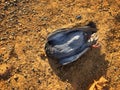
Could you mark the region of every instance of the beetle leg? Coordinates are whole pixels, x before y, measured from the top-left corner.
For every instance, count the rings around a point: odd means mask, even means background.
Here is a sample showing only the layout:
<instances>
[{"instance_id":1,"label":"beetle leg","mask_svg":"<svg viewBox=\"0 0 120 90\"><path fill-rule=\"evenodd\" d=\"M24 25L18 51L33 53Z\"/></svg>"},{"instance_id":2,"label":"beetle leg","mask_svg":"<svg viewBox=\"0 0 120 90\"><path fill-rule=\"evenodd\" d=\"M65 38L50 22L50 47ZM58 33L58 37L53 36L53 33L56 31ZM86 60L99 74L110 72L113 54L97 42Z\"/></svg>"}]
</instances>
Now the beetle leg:
<instances>
[{"instance_id":1,"label":"beetle leg","mask_svg":"<svg viewBox=\"0 0 120 90\"><path fill-rule=\"evenodd\" d=\"M88 41L89 45L94 48L96 48L100 47L100 44L96 41L98 40L98 36L95 32L94 35L93 33Z\"/></svg>"}]
</instances>

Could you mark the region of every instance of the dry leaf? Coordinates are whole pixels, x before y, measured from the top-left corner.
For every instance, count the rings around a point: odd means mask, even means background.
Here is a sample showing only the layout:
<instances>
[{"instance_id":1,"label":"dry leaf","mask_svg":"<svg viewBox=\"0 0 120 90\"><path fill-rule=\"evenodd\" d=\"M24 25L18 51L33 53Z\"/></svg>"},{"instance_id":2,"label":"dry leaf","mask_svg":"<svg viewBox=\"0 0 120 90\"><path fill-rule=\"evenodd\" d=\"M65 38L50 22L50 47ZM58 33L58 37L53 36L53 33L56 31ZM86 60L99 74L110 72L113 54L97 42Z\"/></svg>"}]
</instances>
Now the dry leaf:
<instances>
[{"instance_id":1,"label":"dry leaf","mask_svg":"<svg viewBox=\"0 0 120 90\"><path fill-rule=\"evenodd\" d=\"M108 81L103 77L101 77L98 81L94 81L94 82L89 89L90 90L107 90L108 86L107 83Z\"/></svg>"}]
</instances>

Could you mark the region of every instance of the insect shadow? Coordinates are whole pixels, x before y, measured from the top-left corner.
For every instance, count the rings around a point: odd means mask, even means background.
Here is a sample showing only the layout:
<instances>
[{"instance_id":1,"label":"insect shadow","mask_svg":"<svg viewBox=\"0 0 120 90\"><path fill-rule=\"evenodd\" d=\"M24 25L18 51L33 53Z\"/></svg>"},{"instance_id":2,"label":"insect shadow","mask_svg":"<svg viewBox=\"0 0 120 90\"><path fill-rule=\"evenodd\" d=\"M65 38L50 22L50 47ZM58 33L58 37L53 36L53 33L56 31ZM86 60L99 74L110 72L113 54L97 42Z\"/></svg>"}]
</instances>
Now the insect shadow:
<instances>
[{"instance_id":1,"label":"insect shadow","mask_svg":"<svg viewBox=\"0 0 120 90\"><path fill-rule=\"evenodd\" d=\"M108 62L109 61L105 60L105 54L102 54L101 56L100 49L101 48L94 49L94 48L90 50L81 57L76 61L67 65L63 66L60 66L58 62L56 61L58 60L48 58L49 62L49 63L51 67L55 73L62 81L66 81L66 80L72 85L75 90L88 90L88 89L90 86L94 81L95 80L97 80L102 76L106 75L106 71L108 66Z\"/></svg>"}]
</instances>

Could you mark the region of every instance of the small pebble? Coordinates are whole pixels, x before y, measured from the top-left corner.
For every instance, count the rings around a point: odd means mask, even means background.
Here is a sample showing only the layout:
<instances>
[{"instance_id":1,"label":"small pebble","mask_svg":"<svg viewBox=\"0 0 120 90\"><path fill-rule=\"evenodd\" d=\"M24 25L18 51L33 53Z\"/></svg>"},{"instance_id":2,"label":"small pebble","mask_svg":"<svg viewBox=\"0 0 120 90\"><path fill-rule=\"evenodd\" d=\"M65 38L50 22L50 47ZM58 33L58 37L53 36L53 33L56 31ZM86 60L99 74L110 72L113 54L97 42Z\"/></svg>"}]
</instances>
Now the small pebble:
<instances>
[{"instance_id":1,"label":"small pebble","mask_svg":"<svg viewBox=\"0 0 120 90\"><path fill-rule=\"evenodd\" d=\"M114 67L114 71L117 71L118 69L118 67Z\"/></svg>"},{"instance_id":2,"label":"small pebble","mask_svg":"<svg viewBox=\"0 0 120 90\"><path fill-rule=\"evenodd\" d=\"M0 64L0 79L7 79L10 75L10 70L11 70L10 66L6 64L2 64L1 66Z\"/></svg>"},{"instance_id":3,"label":"small pebble","mask_svg":"<svg viewBox=\"0 0 120 90\"><path fill-rule=\"evenodd\" d=\"M14 77L14 79L17 83L18 80L18 77Z\"/></svg>"},{"instance_id":4,"label":"small pebble","mask_svg":"<svg viewBox=\"0 0 120 90\"><path fill-rule=\"evenodd\" d=\"M41 81L39 80L38 79L37 83L41 84Z\"/></svg>"},{"instance_id":5,"label":"small pebble","mask_svg":"<svg viewBox=\"0 0 120 90\"><path fill-rule=\"evenodd\" d=\"M82 18L79 14L78 16L77 14L76 19L81 19Z\"/></svg>"},{"instance_id":6,"label":"small pebble","mask_svg":"<svg viewBox=\"0 0 120 90\"><path fill-rule=\"evenodd\" d=\"M7 37L2 37L1 36L0 41L7 40Z\"/></svg>"}]
</instances>

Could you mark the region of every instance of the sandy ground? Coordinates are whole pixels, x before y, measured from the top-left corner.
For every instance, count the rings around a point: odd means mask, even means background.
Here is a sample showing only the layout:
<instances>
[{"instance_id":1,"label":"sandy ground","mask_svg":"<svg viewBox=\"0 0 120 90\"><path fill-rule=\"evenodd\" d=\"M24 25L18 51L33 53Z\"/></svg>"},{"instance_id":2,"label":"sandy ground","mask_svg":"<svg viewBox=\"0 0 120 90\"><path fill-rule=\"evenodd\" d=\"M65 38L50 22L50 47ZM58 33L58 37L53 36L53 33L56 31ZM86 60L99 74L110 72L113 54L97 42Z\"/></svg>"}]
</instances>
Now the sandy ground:
<instances>
[{"instance_id":1,"label":"sandy ground","mask_svg":"<svg viewBox=\"0 0 120 90\"><path fill-rule=\"evenodd\" d=\"M104 77L108 82L108 87L104 90L120 90L120 1L118 0L1 0L0 3L0 90L88 90L94 81L94 80L98 81L100 77ZM89 51L78 60L66 66L58 67L57 64L47 58L44 51L44 47L48 34L58 29L63 28L77 26L83 26L89 22L90 20L96 23L98 29L99 41L102 47L97 49L92 49Z\"/></svg>"}]
</instances>

